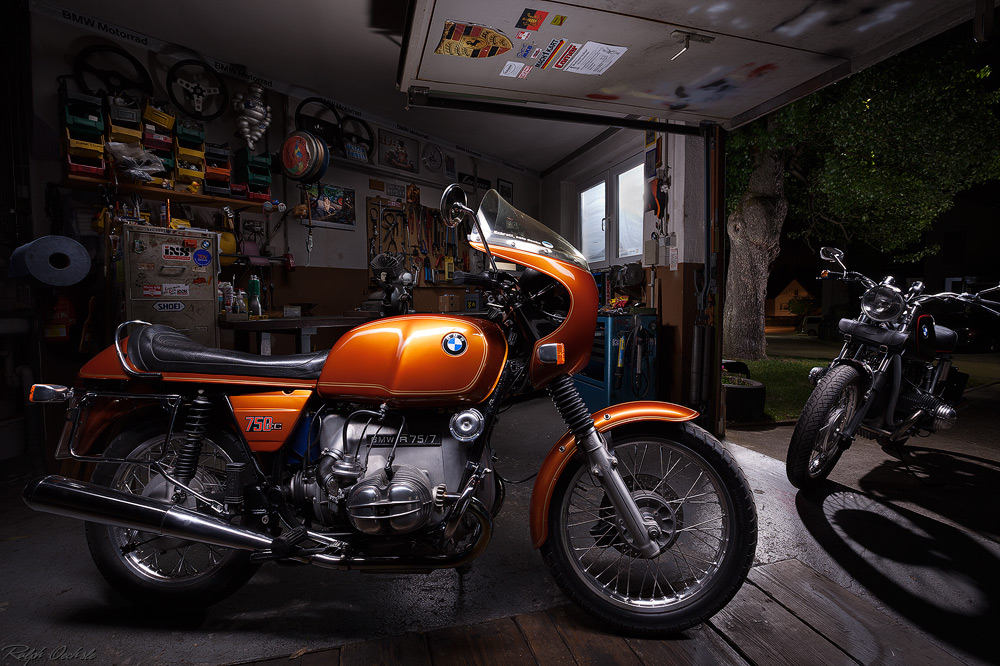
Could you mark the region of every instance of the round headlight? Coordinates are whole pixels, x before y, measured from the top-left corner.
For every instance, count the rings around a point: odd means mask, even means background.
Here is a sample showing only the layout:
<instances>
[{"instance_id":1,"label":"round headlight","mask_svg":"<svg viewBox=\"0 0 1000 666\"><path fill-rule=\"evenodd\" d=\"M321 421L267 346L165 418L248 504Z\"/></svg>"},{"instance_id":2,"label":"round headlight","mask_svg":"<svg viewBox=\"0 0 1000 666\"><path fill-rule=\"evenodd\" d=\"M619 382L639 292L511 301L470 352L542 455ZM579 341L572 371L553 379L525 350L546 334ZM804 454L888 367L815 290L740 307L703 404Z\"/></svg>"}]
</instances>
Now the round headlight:
<instances>
[{"instance_id":1,"label":"round headlight","mask_svg":"<svg viewBox=\"0 0 1000 666\"><path fill-rule=\"evenodd\" d=\"M903 313L905 306L905 300L900 290L892 285L881 284L867 290L861 299L862 310L870 318L879 322L888 322L896 319Z\"/></svg>"}]
</instances>

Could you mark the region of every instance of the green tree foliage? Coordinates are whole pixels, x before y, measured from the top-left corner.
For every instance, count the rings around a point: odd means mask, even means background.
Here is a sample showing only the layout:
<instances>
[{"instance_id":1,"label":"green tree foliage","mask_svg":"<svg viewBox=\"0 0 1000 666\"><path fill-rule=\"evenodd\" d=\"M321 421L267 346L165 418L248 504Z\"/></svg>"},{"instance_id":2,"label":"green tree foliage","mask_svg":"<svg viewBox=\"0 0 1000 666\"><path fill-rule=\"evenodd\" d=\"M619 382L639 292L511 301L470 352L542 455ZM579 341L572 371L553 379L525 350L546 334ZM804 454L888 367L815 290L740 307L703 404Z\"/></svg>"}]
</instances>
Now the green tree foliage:
<instances>
[{"instance_id":1,"label":"green tree foliage","mask_svg":"<svg viewBox=\"0 0 1000 666\"><path fill-rule=\"evenodd\" d=\"M936 249L918 245L935 218L950 208L955 194L977 183L1000 178L1000 124L997 117L1000 94L989 64L989 51L973 42L967 27L959 28L871 67L732 133L727 144L728 210L734 210L747 185L756 154L767 151L781 154L786 166L786 195L789 201L787 233L817 243L863 243L901 258L916 259Z\"/></svg>"},{"instance_id":2,"label":"green tree foliage","mask_svg":"<svg viewBox=\"0 0 1000 666\"><path fill-rule=\"evenodd\" d=\"M819 309L820 305L816 299L809 297L794 297L788 301L788 309L790 314L800 316L810 315L814 313Z\"/></svg>"}]
</instances>

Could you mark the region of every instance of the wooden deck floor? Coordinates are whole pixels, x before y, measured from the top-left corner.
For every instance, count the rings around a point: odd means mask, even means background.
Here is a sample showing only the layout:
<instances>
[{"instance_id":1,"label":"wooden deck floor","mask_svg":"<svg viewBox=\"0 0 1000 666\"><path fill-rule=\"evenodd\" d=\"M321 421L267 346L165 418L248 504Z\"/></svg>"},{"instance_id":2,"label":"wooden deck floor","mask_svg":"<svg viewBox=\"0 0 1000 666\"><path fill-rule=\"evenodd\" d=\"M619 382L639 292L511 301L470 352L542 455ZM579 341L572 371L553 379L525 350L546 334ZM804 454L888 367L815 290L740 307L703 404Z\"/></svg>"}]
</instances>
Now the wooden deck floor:
<instances>
[{"instance_id":1,"label":"wooden deck floor","mask_svg":"<svg viewBox=\"0 0 1000 666\"><path fill-rule=\"evenodd\" d=\"M727 607L706 623L667 641L627 638L600 631L573 606L564 606L471 626L457 627L351 644L337 648L254 662L254 666L394 666L454 666L479 665L602 666L737 665L800 666L877 664L888 666L961 666L961 662L900 623L798 561L788 560L753 568L747 582Z\"/></svg>"}]
</instances>

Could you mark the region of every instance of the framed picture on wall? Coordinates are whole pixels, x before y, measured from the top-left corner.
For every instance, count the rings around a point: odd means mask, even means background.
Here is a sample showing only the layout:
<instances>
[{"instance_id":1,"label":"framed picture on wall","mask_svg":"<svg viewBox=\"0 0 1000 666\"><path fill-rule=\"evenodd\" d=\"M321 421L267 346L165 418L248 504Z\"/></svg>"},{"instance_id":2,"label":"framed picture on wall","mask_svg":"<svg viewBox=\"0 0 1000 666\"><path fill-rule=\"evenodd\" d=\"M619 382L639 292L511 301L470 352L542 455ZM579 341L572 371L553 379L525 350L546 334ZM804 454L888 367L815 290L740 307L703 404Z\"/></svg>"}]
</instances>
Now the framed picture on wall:
<instances>
[{"instance_id":1,"label":"framed picture on wall","mask_svg":"<svg viewBox=\"0 0 1000 666\"><path fill-rule=\"evenodd\" d=\"M457 177L456 156L452 154L445 154L443 157L443 171L445 178L453 182Z\"/></svg>"},{"instance_id":2,"label":"framed picture on wall","mask_svg":"<svg viewBox=\"0 0 1000 666\"><path fill-rule=\"evenodd\" d=\"M378 160L380 165L414 173L418 172L417 162L419 158L418 144L417 140L396 133L380 130L379 135Z\"/></svg>"},{"instance_id":3,"label":"framed picture on wall","mask_svg":"<svg viewBox=\"0 0 1000 666\"><path fill-rule=\"evenodd\" d=\"M509 203L513 204L513 183L502 179L497 178L497 190L501 197Z\"/></svg>"},{"instance_id":4,"label":"framed picture on wall","mask_svg":"<svg viewBox=\"0 0 1000 666\"><path fill-rule=\"evenodd\" d=\"M311 210L312 220L312 225L321 227L348 230L356 230L355 197L355 190L320 184L311 185L306 187L306 193ZM309 223L306 219L302 223Z\"/></svg>"}]
</instances>

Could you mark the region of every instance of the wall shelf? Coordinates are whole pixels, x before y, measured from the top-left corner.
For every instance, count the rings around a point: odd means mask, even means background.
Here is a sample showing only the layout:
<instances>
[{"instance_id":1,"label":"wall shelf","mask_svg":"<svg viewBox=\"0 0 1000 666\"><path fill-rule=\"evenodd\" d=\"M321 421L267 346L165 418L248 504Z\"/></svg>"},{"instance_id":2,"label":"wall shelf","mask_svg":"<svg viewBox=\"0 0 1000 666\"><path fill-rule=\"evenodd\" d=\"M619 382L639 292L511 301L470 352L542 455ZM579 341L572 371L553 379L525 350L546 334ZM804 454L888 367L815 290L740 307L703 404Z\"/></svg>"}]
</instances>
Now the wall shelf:
<instances>
[{"instance_id":1,"label":"wall shelf","mask_svg":"<svg viewBox=\"0 0 1000 666\"><path fill-rule=\"evenodd\" d=\"M117 185L117 195L129 195L135 193L148 200L163 201L169 198L173 202L195 206L212 207L217 208L228 206L239 209L247 207L260 208L262 202L233 198L208 195L180 190L172 190L159 187L119 181ZM72 189L87 189L96 191L99 186L116 186L108 179L66 174L61 186Z\"/></svg>"}]
</instances>

